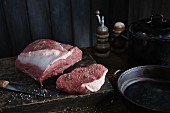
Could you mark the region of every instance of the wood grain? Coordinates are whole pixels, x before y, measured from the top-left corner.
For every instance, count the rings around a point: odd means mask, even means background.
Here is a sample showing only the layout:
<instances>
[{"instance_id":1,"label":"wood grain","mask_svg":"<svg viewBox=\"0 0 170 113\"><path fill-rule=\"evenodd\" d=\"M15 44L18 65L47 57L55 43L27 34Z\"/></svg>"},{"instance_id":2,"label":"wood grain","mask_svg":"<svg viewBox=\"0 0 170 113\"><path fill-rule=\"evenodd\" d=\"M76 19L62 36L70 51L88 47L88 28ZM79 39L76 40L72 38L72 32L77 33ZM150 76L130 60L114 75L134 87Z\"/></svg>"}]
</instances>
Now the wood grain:
<instances>
[{"instance_id":1,"label":"wood grain","mask_svg":"<svg viewBox=\"0 0 170 113\"><path fill-rule=\"evenodd\" d=\"M12 42L13 54L14 55L16 55L20 53L26 46L27 45L31 42L31 38L29 26L27 12L26 4L24 0L3 0L3 5L6 17L7 24L10 37Z\"/></svg>"},{"instance_id":2,"label":"wood grain","mask_svg":"<svg viewBox=\"0 0 170 113\"><path fill-rule=\"evenodd\" d=\"M112 30L113 28L113 27L116 21L117 23L118 21L123 22L126 26L128 23L128 14L129 4L129 0L111 0L110 3L109 8L110 12L109 10L110 19L109 17L109 23L111 24L110 26Z\"/></svg>"},{"instance_id":3,"label":"wood grain","mask_svg":"<svg viewBox=\"0 0 170 113\"><path fill-rule=\"evenodd\" d=\"M1 55L0 53L0 58L11 56L12 56L12 49L11 42L8 32L6 21L6 19L3 7L2 0L0 0L0 49Z\"/></svg>"},{"instance_id":4,"label":"wood grain","mask_svg":"<svg viewBox=\"0 0 170 113\"><path fill-rule=\"evenodd\" d=\"M170 6L169 8L170 1L168 0L162 0L161 10L160 8L161 12L161 14L163 14L165 18L169 19L170 21Z\"/></svg>"},{"instance_id":5,"label":"wood grain","mask_svg":"<svg viewBox=\"0 0 170 113\"><path fill-rule=\"evenodd\" d=\"M27 0L28 14L30 27L32 39L32 41L42 38L51 38L51 23L49 7L48 0Z\"/></svg>"},{"instance_id":6,"label":"wood grain","mask_svg":"<svg viewBox=\"0 0 170 113\"><path fill-rule=\"evenodd\" d=\"M90 20L91 22L90 17L90 13L91 15L90 8L90 1L92 0L71 0L72 15L73 31L73 37L75 41L74 42L75 45L79 47L89 47L91 42L90 41L90 32L91 34L90 27L90 23L91 25Z\"/></svg>"},{"instance_id":7,"label":"wood grain","mask_svg":"<svg viewBox=\"0 0 170 113\"><path fill-rule=\"evenodd\" d=\"M160 14L161 12L162 0L137 0L139 1L133 0L129 0L129 5L128 20L129 24L135 21L139 21L138 20L150 17L153 14Z\"/></svg>"},{"instance_id":8,"label":"wood grain","mask_svg":"<svg viewBox=\"0 0 170 113\"><path fill-rule=\"evenodd\" d=\"M105 16L105 24L109 30L110 37L112 37L112 32L113 26L115 22L120 21L125 22L126 26L132 23L141 19L149 17L153 14L163 14L165 18L170 19L170 9L169 5L170 1L168 0L104 0L45 0L0 0L0 52L1 50L0 58L4 57L15 56L19 54L29 43L35 40L42 38L50 38L62 43L65 43L81 47L94 46L96 39L96 29L99 25L95 13L98 8L101 13L101 15Z\"/></svg>"},{"instance_id":9,"label":"wood grain","mask_svg":"<svg viewBox=\"0 0 170 113\"><path fill-rule=\"evenodd\" d=\"M12 112L41 112L49 110L55 110L55 112L62 111L62 112L66 111L71 112L69 108L75 109L79 107L79 108L88 106L91 107L95 107L95 106L106 102L107 101L111 101L113 97L113 89L110 83L107 78L104 84L100 90L98 91L83 95L77 94L69 94L57 89L56 88L56 82L57 76L53 77L52 77L47 80L43 82L43 88L45 88L56 92L58 95L50 97L38 97L34 95L30 95L22 93L9 91L5 90L0 90L0 111L5 113ZM3 80L7 80L10 82L16 83L26 87L29 88L37 90L41 87L40 84L33 79L32 78L16 69L15 64L16 57L11 57L13 58L5 58L0 60L0 66L3 68L0 68L0 79ZM83 53L83 59L75 64L76 65L72 66L65 71L63 72L65 73L69 72L74 69L78 67L86 66L91 64L96 63L89 53L86 49L82 49ZM80 111L78 112L81 112L81 108Z\"/></svg>"},{"instance_id":10,"label":"wood grain","mask_svg":"<svg viewBox=\"0 0 170 113\"><path fill-rule=\"evenodd\" d=\"M51 17L52 27L52 39L53 39L62 43L64 43L73 44L72 33L72 29L71 12L71 5L69 0L49 0Z\"/></svg>"}]
</instances>

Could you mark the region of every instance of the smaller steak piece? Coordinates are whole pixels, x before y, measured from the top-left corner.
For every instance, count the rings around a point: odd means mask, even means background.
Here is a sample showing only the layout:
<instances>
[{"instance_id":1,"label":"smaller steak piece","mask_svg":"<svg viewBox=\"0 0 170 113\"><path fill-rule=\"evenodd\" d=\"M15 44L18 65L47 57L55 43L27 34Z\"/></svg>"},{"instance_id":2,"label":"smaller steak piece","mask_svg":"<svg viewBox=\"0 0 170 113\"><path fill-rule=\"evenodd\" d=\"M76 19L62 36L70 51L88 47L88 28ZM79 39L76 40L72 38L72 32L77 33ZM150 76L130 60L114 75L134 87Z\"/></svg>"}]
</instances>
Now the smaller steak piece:
<instances>
[{"instance_id":1,"label":"smaller steak piece","mask_svg":"<svg viewBox=\"0 0 170 113\"><path fill-rule=\"evenodd\" d=\"M74 69L71 73L61 75L57 80L56 83L56 88L57 88L64 91L68 93L77 93L84 94L92 92L96 92L97 91L101 88L105 81L105 77L107 72L108 72L108 69L103 66L104 65L98 64L92 64L86 67L82 67Z\"/></svg>"},{"instance_id":2,"label":"smaller steak piece","mask_svg":"<svg viewBox=\"0 0 170 113\"><path fill-rule=\"evenodd\" d=\"M20 55L19 54L16 60L15 65L18 69L22 71L41 83L46 79L59 74L63 73L63 71L74 64L82 59L82 52L78 47L74 47L70 45L66 44L62 44L57 42L53 40L47 39L40 39L33 42L26 47Z\"/></svg>"}]
</instances>

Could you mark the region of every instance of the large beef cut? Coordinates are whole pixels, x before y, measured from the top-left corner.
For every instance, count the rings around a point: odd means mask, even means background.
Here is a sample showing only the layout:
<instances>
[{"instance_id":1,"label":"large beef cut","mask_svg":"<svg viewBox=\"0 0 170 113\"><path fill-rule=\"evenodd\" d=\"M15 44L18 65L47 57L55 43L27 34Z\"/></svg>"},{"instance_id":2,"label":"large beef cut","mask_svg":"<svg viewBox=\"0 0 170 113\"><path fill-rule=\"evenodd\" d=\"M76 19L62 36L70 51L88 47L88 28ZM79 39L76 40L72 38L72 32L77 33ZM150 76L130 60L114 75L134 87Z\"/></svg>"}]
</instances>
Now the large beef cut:
<instances>
[{"instance_id":1,"label":"large beef cut","mask_svg":"<svg viewBox=\"0 0 170 113\"><path fill-rule=\"evenodd\" d=\"M108 71L109 70L102 65L100 64L91 64L91 65L84 67L77 68L75 69L71 72L66 74L61 75L57 80L56 83L56 88L57 88L64 91L68 93L76 93L85 94L91 92L95 92L99 90L104 83L105 82L105 78L106 74Z\"/></svg>"},{"instance_id":2,"label":"large beef cut","mask_svg":"<svg viewBox=\"0 0 170 113\"><path fill-rule=\"evenodd\" d=\"M82 59L82 52L79 48L71 46L72 45L62 44L57 42L53 40L47 39L39 39L41 40L37 40L27 46L20 55L19 54L17 58L15 64L17 68L31 76L33 78L41 83L46 79L55 75L61 74L66 69Z\"/></svg>"}]
</instances>

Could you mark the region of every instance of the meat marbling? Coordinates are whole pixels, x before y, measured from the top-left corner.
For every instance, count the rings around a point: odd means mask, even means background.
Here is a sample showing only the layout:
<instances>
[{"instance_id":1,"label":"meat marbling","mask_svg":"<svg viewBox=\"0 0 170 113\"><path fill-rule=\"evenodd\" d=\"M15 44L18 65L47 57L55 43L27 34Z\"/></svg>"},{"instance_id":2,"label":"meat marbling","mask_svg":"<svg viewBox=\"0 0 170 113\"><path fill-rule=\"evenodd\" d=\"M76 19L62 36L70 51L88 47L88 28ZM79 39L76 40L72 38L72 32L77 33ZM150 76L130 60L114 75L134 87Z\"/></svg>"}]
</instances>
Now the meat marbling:
<instances>
[{"instance_id":1,"label":"meat marbling","mask_svg":"<svg viewBox=\"0 0 170 113\"><path fill-rule=\"evenodd\" d=\"M56 83L56 88L57 88L64 91L68 93L76 93L85 94L90 92L94 92L98 91L101 88L105 81L105 77L108 70L107 68L100 64L91 64L91 65L84 67L77 68L75 69L71 72L66 74L61 75L57 80Z\"/></svg>"},{"instance_id":2,"label":"meat marbling","mask_svg":"<svg viewBox=\"0 0 170 113\"><path fill-rule=\"evenodd\" d=\"M37 40L28 45L23 51L17 58L15 64L17 68L26 73L33 78L41 83L46 79L53 76L63 73L63 71L74 64L82 59L82 52L78 47L74 47L70 45L66 44L62 44L57 42L53 40L47 39L40 39L38 40Z\"/></svg>"}]
</instances>

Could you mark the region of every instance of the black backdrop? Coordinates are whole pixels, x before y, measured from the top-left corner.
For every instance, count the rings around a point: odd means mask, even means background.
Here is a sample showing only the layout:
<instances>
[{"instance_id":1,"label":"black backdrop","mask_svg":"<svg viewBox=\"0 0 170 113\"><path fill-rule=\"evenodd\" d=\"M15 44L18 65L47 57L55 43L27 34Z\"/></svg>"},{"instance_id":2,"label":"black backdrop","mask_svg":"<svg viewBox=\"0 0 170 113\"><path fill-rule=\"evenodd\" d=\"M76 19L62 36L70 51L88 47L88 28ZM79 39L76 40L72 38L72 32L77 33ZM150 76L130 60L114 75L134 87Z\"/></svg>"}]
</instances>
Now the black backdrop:
<instances>
[{"instance_id":1,"label":"black backdrop","mask_svg":"<svg viewBox=\"0 0 170 113\"><path fill-rule=\"evenodd\" d=\"M83 47L93 46L95 42L95 31L98 24L95 14L96 9L99 9L101 11L101 15L105 15L105 23L109 30L112 35L112 29L115 22L120 21L124 22L127 25L132 22L136 21L143 18L149 17L153 14L163 14L166 18L170 19L170 10L169 6L170 4L170 0L0 0L0 58L14 56L18 55L29 43L37 39L44 38L48 38L53 39L62 43L66 43L74 45L74 46Z\"/></svg>"}]
</instances>

